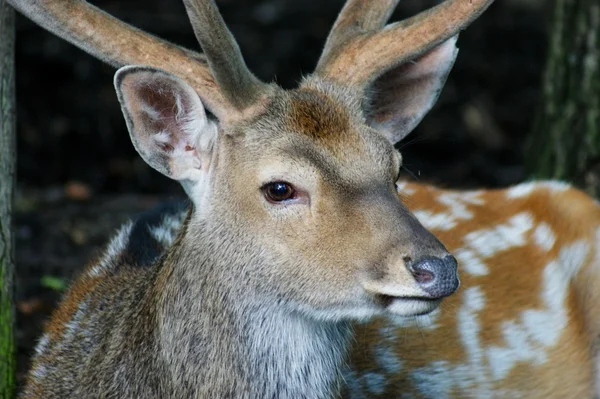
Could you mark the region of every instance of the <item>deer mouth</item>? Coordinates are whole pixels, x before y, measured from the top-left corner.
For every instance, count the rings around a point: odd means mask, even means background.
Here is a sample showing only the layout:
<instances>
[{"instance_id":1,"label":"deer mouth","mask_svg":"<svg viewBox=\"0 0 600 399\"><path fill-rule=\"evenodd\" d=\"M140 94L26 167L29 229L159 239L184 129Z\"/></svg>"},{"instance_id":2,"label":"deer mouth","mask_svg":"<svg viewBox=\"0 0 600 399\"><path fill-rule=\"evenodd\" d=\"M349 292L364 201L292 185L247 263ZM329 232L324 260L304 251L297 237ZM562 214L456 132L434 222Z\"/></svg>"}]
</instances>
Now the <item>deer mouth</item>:
<instances>
[{"instance_id":1,"label":"deer mouth","mask_svg":"<svg viewBox=\"0 0 600 399\"><path fill-rule=\"evenodd\" d=\"M395 315L406 316L420 316L428 314L437 309L442 300L438 298L392 296L383 294L381 295L377 295L375 299L378 304L383 307L386 311Z\"/></svg>"}]
</instances>

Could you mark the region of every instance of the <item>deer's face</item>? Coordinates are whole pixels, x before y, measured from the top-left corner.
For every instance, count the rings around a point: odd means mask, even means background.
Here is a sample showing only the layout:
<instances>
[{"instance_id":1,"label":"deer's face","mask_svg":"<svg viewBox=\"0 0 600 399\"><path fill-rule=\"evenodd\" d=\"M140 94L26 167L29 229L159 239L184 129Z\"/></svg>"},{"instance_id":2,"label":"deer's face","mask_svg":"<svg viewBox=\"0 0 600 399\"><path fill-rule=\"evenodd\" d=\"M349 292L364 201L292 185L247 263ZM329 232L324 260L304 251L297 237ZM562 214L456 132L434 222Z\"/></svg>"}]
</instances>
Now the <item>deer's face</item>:
<instances>
[{"instance_id":1,"label":"deer's face","mask_svg":"<svg viewBox=\"0 0 600 399\"><path fill-rule=\"evenodd\" d=\"M456 54L452 39L417 63L386 73L376 96L363 101L357 92L316 77L306 79L298 90L286 91L270 85L255 105L230 118L214 119L208 116L196 91L179 78L159 70L145 67L125 67L116 75L116 86L135 148L150 165L164 174L181 182L195 205L195 214L190 227L210 226L223 235L223 245L247 275L247 282L266 298L319 318L337 319L350 318L358 319L384 312L406 315L426 313L434 309L442 298L453 293L458 286L457 263L437 239L420 225L399 199L395 186L402 159L392 145L409 132L434 102L444 77ZM413 69L418 64L425 77Z\"/></svg>"},{"instance_id":2,"label":"deer's face","mask_svg":"<svg viewBox=\"0 0 600 399\"><path fill-rule=\"evenodd\" d=\"M315 90L300 89L275 95L257 116L224 128L216 145L208 187L191 196L204 218L208 215L220 226L226 225L239 237L252 238L234 243L232 250L238 245L252 245L256 254L248 272L261 294L300 311L324 318L362 318L387 311L402 315L425 313L434 309L441 298L452 293L458 285L455 261L436 238L421 226L399 199L395 185L400 170L401 156L387 139L370 127L342 100Z\"/></svg>"}]
</instances>

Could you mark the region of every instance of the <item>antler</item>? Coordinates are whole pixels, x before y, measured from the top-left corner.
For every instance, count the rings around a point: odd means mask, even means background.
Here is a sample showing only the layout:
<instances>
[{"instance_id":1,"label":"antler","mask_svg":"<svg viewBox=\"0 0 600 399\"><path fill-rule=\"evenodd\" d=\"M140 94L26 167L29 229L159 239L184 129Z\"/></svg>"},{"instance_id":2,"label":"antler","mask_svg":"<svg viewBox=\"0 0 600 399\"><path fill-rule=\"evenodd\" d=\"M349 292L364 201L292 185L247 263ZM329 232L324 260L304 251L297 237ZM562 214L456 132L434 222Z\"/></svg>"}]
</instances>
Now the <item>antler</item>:
<instances>
[{"instance_id":1,"label":"antler","mask_svg":"<svg viewBox=\"0 0 600 399\"><path fill-rule=\"evenodd\" d=\"M457 34L481 14L495 0L448 0L422 13L400 22L384 26L399 0L348 0L335 23L326 42L324 51L317 65L316 74L323 76L347 85L364 85L393 66L414 59L444 41Z\"/></svg>"},{"instance_id":2,"label":"antler","mask_svg":"<svg viewBox=\"0 0 600 399\"><path fill-rule=\"evenodd\" d=\"M83 0L7 0L13 7L46 29L68 41L94 56L116 67L132 64L140 64L156 67L174 74L184 79L194 87L208 108L218 117L223 117L233 109L242 109L256 99L259 91L263 85L248 71L238 47L219 14L213 0L203 1L186 0L185 4L192 21L195 32L207 54L203 55L167 42L120 21Z\"/></svg>"},{"instance_id":3,"label":"antler","mask_svg":"<svg viewBox=\"0 0 600 399\"><path fill-rule=\"evenodd\" d=\"M208 1L196 0L183 0L185 6L197 39L200 43L219 86L230 102L242 108L258 99L266 84L259 81L249 70L246 65L239 48L233 36L227 27L213 0Z\"/></svg>"}]
</instances>

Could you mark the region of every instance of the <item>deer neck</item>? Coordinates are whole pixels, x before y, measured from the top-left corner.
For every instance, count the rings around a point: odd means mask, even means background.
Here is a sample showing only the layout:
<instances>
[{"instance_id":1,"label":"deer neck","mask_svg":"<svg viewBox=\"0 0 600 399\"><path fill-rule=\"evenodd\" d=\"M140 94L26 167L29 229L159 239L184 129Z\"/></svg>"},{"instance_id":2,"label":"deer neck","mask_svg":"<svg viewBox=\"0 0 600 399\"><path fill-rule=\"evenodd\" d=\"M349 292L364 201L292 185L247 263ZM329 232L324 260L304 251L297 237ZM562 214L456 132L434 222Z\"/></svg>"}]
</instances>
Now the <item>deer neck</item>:
<instances>
[{"instance_id":1,"label":"deer neck","mask_svg":"<svg viewBox=\"0 0 600 399\"><path fill-rule=\"evenodd\" d=\"M247 283L247 279L238 277L235 282L231 280L232 272L243 276L243 270L250 270L240 250L233 253L227 250L227 243L217 238L225 236L219 232L195 229L193 240L188 228L170 250L164 261L157 281L164 281L159 308L160 349L162 358L171 374L175 395L182 397L290 398L331 398L336 396L351 330L349 323L317 321L288 309L272 300L261 299Z\"/></svg>"}]
</instances>

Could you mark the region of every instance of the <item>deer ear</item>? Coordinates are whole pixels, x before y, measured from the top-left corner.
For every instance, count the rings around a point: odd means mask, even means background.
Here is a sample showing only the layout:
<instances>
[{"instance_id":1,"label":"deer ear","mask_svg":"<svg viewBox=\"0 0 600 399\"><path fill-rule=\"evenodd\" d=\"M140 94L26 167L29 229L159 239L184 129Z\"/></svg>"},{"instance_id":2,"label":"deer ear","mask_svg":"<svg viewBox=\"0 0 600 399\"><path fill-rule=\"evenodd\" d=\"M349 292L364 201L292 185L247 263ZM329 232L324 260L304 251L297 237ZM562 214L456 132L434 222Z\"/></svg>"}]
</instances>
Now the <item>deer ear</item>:
<instances>
[{"instance_id":1,"label":"deer ear","mask_svg":"<svg viewBox=\"0 0 600 399\"><path fill-rule=\"evenodd\" d=\"M411 132L418 124L435 103L442 89L448 75L453 65L458 52L456 45L457 36L454 36L426 53L417 59L397 66L386 72L375 80L369 91L366 115L368 123L395 144Z\"/></svg>"},{"instance_id":2,"label":"deer ear","mask_svg":"<svg viewBox=\"0 0 600 399\"><path fill-rule=\"evenodd\" d=\"M186 187L195 184L203 179L209 166L213 146L218 129L216 123L208 119L202 102L192 87L179 78L166 72L149 67L127 66L117 70L114 82L121 106L134 147L145 161L152 167L166 176L179 181Z\"/></svg>"}]
</instances>

